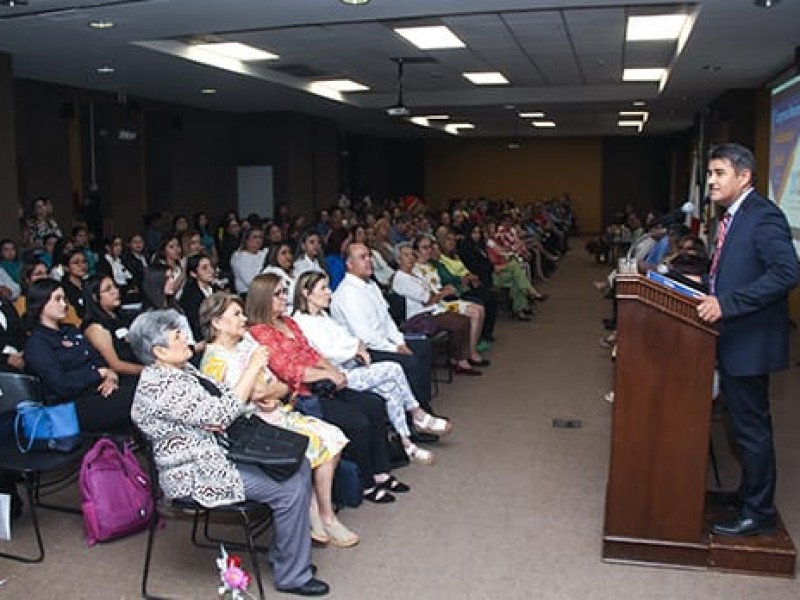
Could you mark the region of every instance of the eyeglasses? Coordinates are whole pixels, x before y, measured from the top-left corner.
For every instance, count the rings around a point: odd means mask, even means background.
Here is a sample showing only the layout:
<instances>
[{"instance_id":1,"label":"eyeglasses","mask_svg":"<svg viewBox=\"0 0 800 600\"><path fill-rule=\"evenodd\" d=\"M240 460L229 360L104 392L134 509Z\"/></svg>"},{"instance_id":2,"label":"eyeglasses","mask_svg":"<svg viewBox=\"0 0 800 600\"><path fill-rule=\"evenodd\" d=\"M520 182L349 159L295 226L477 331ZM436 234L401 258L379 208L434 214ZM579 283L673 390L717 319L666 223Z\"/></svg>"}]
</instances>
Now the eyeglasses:
<instances>
[{"instance_id":1,"label":"eyeglasses","mask_svg":"<svg viewBox=\"0 0 800 600\"><path fill-rule=\"evenodd\" d=\"M289 291L285 288L279 288L274 291L274 296L276 297L287 296Z\"/></svg>"}]
</instances>

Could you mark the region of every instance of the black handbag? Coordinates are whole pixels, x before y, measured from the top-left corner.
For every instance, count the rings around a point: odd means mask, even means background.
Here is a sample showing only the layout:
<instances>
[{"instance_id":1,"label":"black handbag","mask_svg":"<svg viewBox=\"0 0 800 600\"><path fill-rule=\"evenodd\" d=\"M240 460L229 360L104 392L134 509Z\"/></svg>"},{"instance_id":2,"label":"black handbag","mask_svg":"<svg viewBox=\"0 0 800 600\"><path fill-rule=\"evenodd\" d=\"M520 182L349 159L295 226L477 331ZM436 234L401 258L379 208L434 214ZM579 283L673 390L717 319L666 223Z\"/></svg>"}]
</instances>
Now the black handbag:
<instances>
[{"instance_id":1,"label":"black handbag","mask_svg":"<svg viewBox=\"0 0 800 600\"><path fill-rule=\"evenodd\" d=\"M255 416L240 416L228 427L224 433L217 436L219 443L226 451L228 458L237 463L258 465L266 475L277 481L284 481L296 473L305 457L309 439L304 435L272 425Z\"/></svg>"}]
</instances>

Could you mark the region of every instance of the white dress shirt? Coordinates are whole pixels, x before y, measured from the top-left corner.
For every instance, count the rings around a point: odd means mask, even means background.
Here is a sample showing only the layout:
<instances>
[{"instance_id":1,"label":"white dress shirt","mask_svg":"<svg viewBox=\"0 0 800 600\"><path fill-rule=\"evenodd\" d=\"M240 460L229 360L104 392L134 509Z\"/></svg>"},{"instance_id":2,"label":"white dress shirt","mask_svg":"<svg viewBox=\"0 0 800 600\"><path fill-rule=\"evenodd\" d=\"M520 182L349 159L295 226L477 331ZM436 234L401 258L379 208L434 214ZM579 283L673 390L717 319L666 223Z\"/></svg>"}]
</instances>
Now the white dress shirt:
<instances>
[{"instance_id":1,"label":"white dress shirt","mask_svg":"<svg viewBox=\"0 0 800 600\"><path fill-rule=\"evenodd\" d=\"M261 272L267 251L266 248L254 253L244 250L237 250L231 257L230 262L231 270L234 276L234 282L236 291L241 294L246 294L253 278Z\"/></svg>"},{"instance_id":2,"label":"white dress shirt","mask_svg":"<svg viewBox=\"0 0 800 600\"><path fill-rule=\"evenodd\" d=\"M377 285L372 281L366 281L348 272L332 296L331 315L334 320L348 329L351 334L362 341L369 349L390 352L395 352L399 346L405 344L404 338L389 314L388 305Z\"/></svg>"},{"instance_id":3,"label":"white dress shirt","mask_svg":"<svg viewBox=\"0 0 800 600\"><path fill-rule=\"evenodd\" d=\"M317 315L298 312L292 317L301 329L311 345L327 359L336 364L341 365L354 358L358 350L360 343L359 339L351 335L347 329L332 319L329 315L323 312Z\"/></svg>"},{"instance_id":4,"label":"white dress shirt","mask_svg":"<svg viewBox=\"0 0 800 600\"><path fill-rule=\"evenodd\" d=\"M297 278L304 273L309 271L320 272L324 272L324 270L317 259L312 259L305 255L301 256L303 257L296 259L293 266L293 274L295 278Z\"/></svg>"},{"instance_id":5,"label":"white dress shirt","mask_svg":"<svg viewBox=\"0 0 800 600\"><path fill-rule=\"evenodd\" d=\"M429 312L435 315L444 312L444 308L439 304L426 305L434 293L429 283L423 279L415 275L398 270L395 274L392 284L392 290L405 298L406 304L406 319L410 319L418 314Z\"/></svg>"}]
</instances>

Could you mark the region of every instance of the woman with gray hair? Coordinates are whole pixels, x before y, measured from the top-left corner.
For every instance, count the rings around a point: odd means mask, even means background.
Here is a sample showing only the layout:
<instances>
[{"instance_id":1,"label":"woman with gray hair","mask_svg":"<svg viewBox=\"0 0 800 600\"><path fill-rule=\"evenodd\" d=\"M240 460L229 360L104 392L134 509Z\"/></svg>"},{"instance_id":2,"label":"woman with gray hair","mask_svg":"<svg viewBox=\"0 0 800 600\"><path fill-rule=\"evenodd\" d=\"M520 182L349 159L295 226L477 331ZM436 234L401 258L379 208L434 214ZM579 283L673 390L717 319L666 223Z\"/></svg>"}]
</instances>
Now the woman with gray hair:
<instances>
[{"instance_id":1,"label":"woman with gray hair","mask_svg":"<svg viewBox=\"0 0 800 600\"><path fill-rule=\"evenodd\" d=\"M132 348L145 367L141 374L131 410L131 418L152 443L161 488L166 496L172 498L190 498L204 506L211 507L248 500L269 504L273 512L275 533L270 551L276 588L280 591L305 595L324 595L329 589L326 583L313 577L310 565L309 508L311 490L309 466L305 461L296 474L282 482L273 481L257 466L231 463L213 433L227 427L240 415L253 409L247 400L258 375L267 362L266 352L254 352L236 388L232 389L203 375L187 361L193 355L187 343L180 313L172 309L144 312L132 323L128 336Z\"/></svg>"}]
</instances>

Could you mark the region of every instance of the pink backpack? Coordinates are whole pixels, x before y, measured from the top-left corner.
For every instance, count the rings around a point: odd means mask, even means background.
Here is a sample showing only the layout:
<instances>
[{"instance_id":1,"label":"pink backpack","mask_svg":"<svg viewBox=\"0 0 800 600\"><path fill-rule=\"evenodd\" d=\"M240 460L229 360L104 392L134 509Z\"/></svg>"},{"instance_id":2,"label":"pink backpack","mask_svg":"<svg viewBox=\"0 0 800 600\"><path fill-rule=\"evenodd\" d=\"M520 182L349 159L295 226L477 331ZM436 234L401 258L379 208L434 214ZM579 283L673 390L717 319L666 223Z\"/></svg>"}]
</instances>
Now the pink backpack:
<instances>
[{"instance_id":1,"label":"pink backpack","mask_svg":"<svg viewBox=\"0 0 800 600\"><path fill-rule=\"evenodd\" d=\"M91 547L100 541L106 541L132 534L147 529L154 509L151 493L151 485L150 478L142 469L127 444L122 452L112 440L103 438L97 441L83 458L79 477L87 545Z\"/></svg>"}]
</instances>

